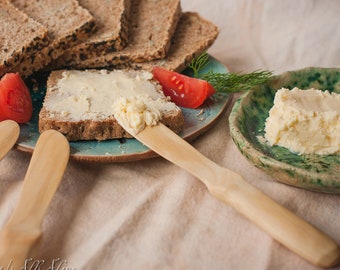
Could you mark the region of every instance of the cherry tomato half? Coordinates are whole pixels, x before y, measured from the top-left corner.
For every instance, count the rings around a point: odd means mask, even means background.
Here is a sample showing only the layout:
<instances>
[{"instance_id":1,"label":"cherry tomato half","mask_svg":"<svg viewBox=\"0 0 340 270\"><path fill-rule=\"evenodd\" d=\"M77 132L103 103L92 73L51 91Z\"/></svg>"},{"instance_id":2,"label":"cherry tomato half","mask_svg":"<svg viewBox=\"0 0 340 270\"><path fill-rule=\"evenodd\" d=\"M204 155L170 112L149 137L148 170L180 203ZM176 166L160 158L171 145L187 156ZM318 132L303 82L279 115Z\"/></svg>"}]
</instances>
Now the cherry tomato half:
<instances>
[{"instance_id":1,"label":"cherry tomato half","mask_svg":"<svg viewBox=\"0 0 340 270\"><path fill-rule=\"evenodd\" d=\"M6 73L0 81L0 121L9 119L15 121L19 123L23 123L28 122L31 118L33 110L32 103L29 90L21 78L18 73Z\"/></svg>"},{"instance_id":2,"label":"cherry tomato half","mask_svg":"<svg viewBox=\"0 0 340 270\"><path fill-rule=\"evenodd\" d=\"M166 96L170 96L172 101L179 106L189 108L196 108L203 104L205 100L216 92L214 88L207 81L195 78L192 78L176 72L166 70L160 67L154 67L152 72L155 79L162 85L163 91Z\"/></svg>"}]
</instances>

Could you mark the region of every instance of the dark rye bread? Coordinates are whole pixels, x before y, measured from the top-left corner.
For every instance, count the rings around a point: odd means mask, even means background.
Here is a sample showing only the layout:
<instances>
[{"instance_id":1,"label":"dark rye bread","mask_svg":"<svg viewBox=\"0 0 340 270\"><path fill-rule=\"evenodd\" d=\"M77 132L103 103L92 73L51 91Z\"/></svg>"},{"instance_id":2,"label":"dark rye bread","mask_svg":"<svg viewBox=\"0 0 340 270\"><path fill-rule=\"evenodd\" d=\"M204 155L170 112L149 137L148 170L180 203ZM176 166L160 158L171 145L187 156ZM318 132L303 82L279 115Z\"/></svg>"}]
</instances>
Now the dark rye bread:
<instances>
[{"instance_id":1,"label":"dark rye bread","mask_svg":"<svg viewBox=\"0 0 340 270\"><path fill-rule=\"evenodd\" d=\"M13 67L17 65L24 57L32 54L48 44L47 28L26 15L26 14L19 10L8 1L6 0L0 0L0 76L4 75L7 71L12 71Z\"/></svg>"},{"instance_id":2,"label":"dark rye bread","mask_svg":"<svg viewBox=\"0 0 340 270\"><path fill-rule=\"evenodd\" d=\"M144 62L164 58L169 50L171 39L181 15L181 11L180 0L132 0L131 7L131 15L129 32L130 38L127 47L120 51L106 54L103 56L93 57L83 61L80 59L75 59L72 61L65 61L61 60L53 64L53 68L69 67L78 69L97 68L112 66L134 62Z\"/></svg>"},{"instance_id":3,"label":"dark rye bread","mask_svg":"<svg viewBox=\"0 0 340 270\"><path fill-rule=\"evenodd\" d=\"M60 62L77 61L81 61L93 57L103 55L109 52L122 50L127 44L128 40L129 16L130 14L131 0L117 0L105 1L83 0L78 0L81 6L87 9L95 19L96 30L91 36L78 45L72 47L64 51L59 60Z\"/></svg>"},{"instance_id":4,"label":"dark rye bread","mask_svg":"<svg viewBox=\"0 0 340 270\"><path fill-rule=\"evenodd\" d=\"M47 27L50 39L50 43L39 51L39 52L23 59L16 69L23 77L27 77L34 72L43 68L50 63L52 59L58 58L63 52L65 50L79 43L90 36L94 30L95 26L93 16L75 0L10 0L16 7L24 12L30 17Z\"/></svg>"},{"instance_id":5,"label":"dark rye bread","mask_svg":"<svg viewBox=\"0 0 340 270\"><path fill-rule=\"evenodd\" d=\"M169 70L180 72L186 68L193 59L208 49L216 39L219 33L219 29L213 23L202 18L198 13L190 12L184 12L182 15L173 37L168 55L164 59L151 61L142 63L132 63L129 67L136 69L142 69L151 71L154 66L160 66Z\"/></svg>"},{"instance_id":6,"label":"dark rye bread","mask_svg":"<svg viewBox=\"0 0 340 270\"><path fill-rule=\"evenodd\" d=\"M132 138L132 136L123 129L112 114L103 120L84 119L80 120L72 120L64 116L59 112L49 110L46 105L49 99L53 99L60 89L58 87L58 82L63 76L64 70L57 70L51 72L47 82L47 90L43 106L39 114L39 131L42 132L49 129L53 129L57 130L66 136L67 139L71 141L88 140L104 140L120 138ZM168 111L162 114L161 122L177 133L181 132L184 124L184 117L178 106L176 110ZM158 82L152 80L152 82L155 86L155 91L160 92L164 97L164 99L168 100L162 93L161 87ZM140 74L140 71L127 70L124 72L131 72L135 75ZM91 72L100 73L100 70L89 70L85 71L78 71L81 72Z\"/></svg>"}]
</instances>

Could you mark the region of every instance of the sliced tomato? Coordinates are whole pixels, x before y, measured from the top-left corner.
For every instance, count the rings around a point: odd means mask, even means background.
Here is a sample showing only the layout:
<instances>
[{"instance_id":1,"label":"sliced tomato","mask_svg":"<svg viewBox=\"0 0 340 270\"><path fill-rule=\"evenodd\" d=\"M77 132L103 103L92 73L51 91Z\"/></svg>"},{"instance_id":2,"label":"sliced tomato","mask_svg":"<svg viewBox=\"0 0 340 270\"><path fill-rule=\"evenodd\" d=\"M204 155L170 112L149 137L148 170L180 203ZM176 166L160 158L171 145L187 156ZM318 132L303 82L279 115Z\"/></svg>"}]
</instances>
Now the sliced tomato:
<instances>
[{"instance_id":1,"label":"sliced tomato","mask_svg":"<svg viewBox=\"0 0 340 270\"><path fill-rule=\"evenodd\" d=\"M16 73L6 73L0 81L0 121L9 119L15 121L19 123L23 123L28 122L31 118L33 110L31 96L28 88L23 81L20 76Z\"/></svg>"},{"instance_id":2,"label":"sliced tomato","mask_svg":"<svg viewBox=\"0 0 340 270\"><path fill-rule=\"evenodd\" d=\"M169 71L160 67L153 67L153 76L162 86L164 94L171 97L171 100L179 106L189 108L196 108L203 104L205 100L216 92L214 88L207 81L191 77L171 71Z\"/></svg>"}]
</instances>

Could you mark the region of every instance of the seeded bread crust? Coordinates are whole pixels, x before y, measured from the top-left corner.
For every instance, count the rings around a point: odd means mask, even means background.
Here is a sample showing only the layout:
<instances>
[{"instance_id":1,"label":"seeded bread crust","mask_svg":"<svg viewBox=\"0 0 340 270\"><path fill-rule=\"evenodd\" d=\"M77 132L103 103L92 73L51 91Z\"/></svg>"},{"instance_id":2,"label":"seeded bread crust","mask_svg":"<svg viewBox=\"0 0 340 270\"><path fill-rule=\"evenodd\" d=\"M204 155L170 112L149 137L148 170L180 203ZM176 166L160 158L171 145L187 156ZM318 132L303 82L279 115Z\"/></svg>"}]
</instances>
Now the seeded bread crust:
<instances>
[{"instance_id":1,"label":"seeded bread crust","mask_svg":"<svg viewBox=\"0 0 340 270\"><path fill-rule=\"evenodd\" d=\"M39 131L42 132L49 129L53 129L57 130L66 136L67 139L71 141L88 140L104 140L122 138L131 138L133 137L121 127L113 116L103 120L93 121L95 120L89 120L75 121L65 120L56 113L47 110L44 104L39 115ZM161 122L177 133L181 132L184 124L184 118L180 109L166 113L162 117ZM58 91L57 83L62 77L63 70L59 70L55 71L52 71L48 79L45 100L49 99L51 91ZM155 84L157 91L161 91L160 85L155 82ZM98 72L97 70L92 72Z\"/></svg>"},{"instance_id":2,"label":"seeded bread crust","mask_svg":"<svg viewBox=\"0 0 340 270\"><path fill-rule=\"evenodd\" d=\"M161 59L165 57L170 47L171 40L181 15L181 11L180 0L132 0L131 9L131 16L129 30L130 39L128 45L123 50L106 54L98 57L93 57L83 61L78 59L71 61L61 61L53 64L53 68L70 67L80 69L99 68L111 66L115 66L125 64L132 62L141 62L150 61L156 59Z\"/></svg>"},{"instance_id":3,"label":"seeded bread crust","mask_svg":"<svg viewBox=\"0 0 340 270\"><path fill-rule=\"evenodd\" d=\"M43 25L46 26L49 32L50 43L36 53L22 60L20 64L15 67L22 77L26 77L48 65L52 60L58 58L63 52L65 50L75 45L88 38L93 32L95 28L94 18L85 8L81 7L76 0L64 0L60 1L50 0L12 0L12 2L16 7L24 12L29 16Z\"/></svg>"},{"instance_id":4,"label":"seeded bread crust","mask_svg":"<svg viewBox=\"0 0 340 270\"><path fill-rule=\"evenodd\" d=\"M180 72L186 68L194 58L200 55L210 47L216 39L219 33L218 27L211 22L204 19L198 13L192 12L184 12L182 15L172 40L169 52L165 59L157 60L141 63L131 63L130 67L134 69L152 70L154 66L160 66L168 70Z\"/></svg>"},{"instance_id":5,"label":"seeded bread crust","mask_svg":"<svg viewBox=\"0 0 340 270\"><path fill-rule=\"evenodd\" d=\"M7 72L12 71L15 66L25 57L33 54L48 44L49 41L48 36L48 31L46 27L29 17L6 0L0 0L0 72L0 76L4 75Z\"/></svg>"},{"instance_id":6,"label":"seeded bread crust","mask_svg":"<svg viewBox=\"0 0 340 270\"><path fill-rule=\"evenodd\" d=\"M127 45L129 37L128 33L130 12L131 0L119 0L103 1L83 0L79 0L79 3L91 13L95 19L96 31L87 39L80 44L66 50L57 61L60 63L74 61L78 62L89 58L103 55L109 52L118 51L122 50Z\"/></svg>"}]
</instances>

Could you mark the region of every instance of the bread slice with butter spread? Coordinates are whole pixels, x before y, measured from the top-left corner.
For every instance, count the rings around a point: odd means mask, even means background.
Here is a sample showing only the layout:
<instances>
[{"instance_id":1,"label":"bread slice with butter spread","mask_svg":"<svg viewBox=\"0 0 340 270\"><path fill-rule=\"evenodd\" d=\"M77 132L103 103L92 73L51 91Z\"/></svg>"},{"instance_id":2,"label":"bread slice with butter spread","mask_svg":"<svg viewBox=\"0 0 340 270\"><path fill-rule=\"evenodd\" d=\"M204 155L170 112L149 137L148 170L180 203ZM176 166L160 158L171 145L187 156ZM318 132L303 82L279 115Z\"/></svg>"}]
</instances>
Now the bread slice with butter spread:
<instances>
[{"instance_id":1,"label":"bread slice with butter spread","mask_svg":"<svg viewBox=\"0 0 340 270\"><path fill-rule=\"evenodd\" d=\"M184 121L183 115L180 109L164 95L158 82L154 81L151 73L145 71L123 70L87 70L83 71L77 70L60 70L51 72L47 82L47 89L44 103L39 115L39 131L42 132L49 129L53 129L57 130L66 136L70 141L87 140L105 140L119 138L131 138L132 136L121 127L116 120L113 111L113 105L119 97L140 96L146 96L151 98L156 101L156 105L161 112L161 122L177 133L181 132L183 127Z\"/></svg>"}]
</instances>

